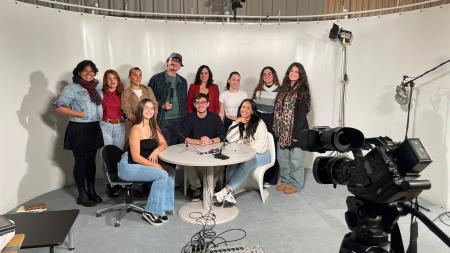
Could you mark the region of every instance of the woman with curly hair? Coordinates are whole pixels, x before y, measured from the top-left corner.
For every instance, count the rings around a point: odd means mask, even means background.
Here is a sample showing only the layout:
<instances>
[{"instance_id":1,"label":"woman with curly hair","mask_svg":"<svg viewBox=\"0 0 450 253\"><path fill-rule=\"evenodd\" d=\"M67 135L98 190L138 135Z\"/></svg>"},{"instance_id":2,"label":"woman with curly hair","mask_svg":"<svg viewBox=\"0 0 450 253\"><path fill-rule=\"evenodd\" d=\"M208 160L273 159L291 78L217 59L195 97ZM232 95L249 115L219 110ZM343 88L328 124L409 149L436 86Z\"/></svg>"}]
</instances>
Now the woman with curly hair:
<instances>
[{"instance_id":1,"label":"woman with curly hair","mask_svg":"<svg viewBox=\"0 0 450 253\"><path fill-rule=\"evenodd\" d=\"M310 110L311 104L310 89L306 72L302 64L295 62L290 65L285 74L282 86L275 100L274 125L273 127L275 134L278 138L277 153L277 157L280 169L280 181L277 185L277 190L281 191L288 194L296 193L302 189L304 185L304 153L300 147L299 138L301 131L309 128L308 122L306 116Z\"/></svg>"}]
</instances>

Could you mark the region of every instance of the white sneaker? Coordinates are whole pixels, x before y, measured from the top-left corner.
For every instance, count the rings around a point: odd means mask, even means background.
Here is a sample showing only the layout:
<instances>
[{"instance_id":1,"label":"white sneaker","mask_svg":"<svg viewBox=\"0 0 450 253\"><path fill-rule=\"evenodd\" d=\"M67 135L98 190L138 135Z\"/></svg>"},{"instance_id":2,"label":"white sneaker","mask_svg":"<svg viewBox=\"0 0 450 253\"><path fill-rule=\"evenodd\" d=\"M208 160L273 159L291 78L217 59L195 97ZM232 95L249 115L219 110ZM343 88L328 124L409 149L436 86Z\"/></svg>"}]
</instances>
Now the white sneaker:
<instances>
[{"instance_id":1,"label":"white sneaker","mask_svg":"<svg viewBox=\"0 0 450 253\"><path fill-rule=\"evenodd\" d=\"M235 206L237 202L236 201L232 193L230 193L226 195L223 201L223 206L226 207L230 207Z\"/></svg>"},{"instance_id":2,"label":"white sneaker","mask_svg":"<svg viewBox=\"0 0 450 253\"><path fill-rule=\"evenodd\" d=\"M213 199L214 205L218 206L222 206L223 202L225 198L228 194L226 187L224 188L218 192L213 195Z\"/></svg>"},{"instance_id":3,"label":"white sneaker","mask_svg":"<svg viewBox=\"0 0 450 253\"><path fill-rule=\"evenodd\" d=\"M266 182L263 183L263 188L268 188L272 185L270 183Z\"/></svg>"}]
</instances>

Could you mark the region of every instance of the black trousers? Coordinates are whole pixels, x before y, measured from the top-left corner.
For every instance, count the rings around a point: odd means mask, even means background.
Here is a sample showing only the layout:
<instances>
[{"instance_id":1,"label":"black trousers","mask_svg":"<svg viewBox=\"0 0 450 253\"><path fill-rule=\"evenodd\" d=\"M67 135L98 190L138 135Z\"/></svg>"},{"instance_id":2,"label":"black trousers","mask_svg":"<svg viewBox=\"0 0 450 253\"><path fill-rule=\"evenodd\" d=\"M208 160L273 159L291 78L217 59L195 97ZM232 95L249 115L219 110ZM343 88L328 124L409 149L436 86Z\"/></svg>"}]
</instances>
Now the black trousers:
<instances>
[{"instance_id":1,"label":"black trousers","mask_svg":"<svg viewBox=\"0 0 450 253\"><path fill-rule=\"evenodd\" d=\"M97 150L93 150L86 152L79 152L73 151L73 153L75 160L73 175L78 188L81 189L86 189L86 183L91 183L95 181L96 171L96 156Z\"/></svg>"},{"instance_id":2,"label":"black trousers","mask_svg":"<svg viewBox=\"0 0 450 253\"><path fill-rule=\"evenodd\" d=\"M184 138L182 134L182 120L181 118L178 118L174 119L166 119L162 124L162 128L161 130L164 137L165 138L168 145L169 146L177 144L182 143L184 142Z\"/></svg>"}]
</instances>

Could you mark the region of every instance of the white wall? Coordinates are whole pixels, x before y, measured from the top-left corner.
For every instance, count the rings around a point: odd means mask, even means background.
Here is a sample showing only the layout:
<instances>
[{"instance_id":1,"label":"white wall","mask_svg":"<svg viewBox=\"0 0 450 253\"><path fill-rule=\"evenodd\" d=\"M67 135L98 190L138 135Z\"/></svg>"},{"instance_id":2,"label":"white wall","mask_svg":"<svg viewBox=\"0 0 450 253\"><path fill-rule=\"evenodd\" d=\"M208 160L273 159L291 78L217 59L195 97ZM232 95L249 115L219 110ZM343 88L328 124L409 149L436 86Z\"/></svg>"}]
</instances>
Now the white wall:
<instances>
[{"instance_id":1,"label":"white wall","mask_svg":"<svg viewBox=\"0 0 450 253\"><path fill-rule=\"evenodd\" d=\"M334 125L337 120L338 88L341 61L339 45L328 40L328 32L333 22L316 22L296 24L212 24L134 20L64 12L11 1L0 1L0 75L3 81L3 91L0 96L3 119L1 135L0 186L0 214L36 196L72 183L72 171L73 161L71 153L62 149L62 141L67 120L52 112L50 105L66 81L70 81L72 68L82 59L91 58L100 68L99 79L107 68L114 68L125 78L130 66L140 66L143 70L144 81L164 68L164 61L170 52L177 51L183 55L185 66L180 73L192 82L197 67L202 64L210 65L216 82L223 86L229 73L234 70L241 72L243 89L251 93L262 67L269 64L277 70L281 78L291 62L298 61L304 64L310 79L313 99L313 110L310 114L310 125ZM350 80L347 109L347 124L361 129L367 136L388 135L399 141L403 136L406 112L392 100L394 89L403 74L417 75L450 57L450 36L447 31L450 27L449 6L442 8L426 9L422 13L416 12L357 20L347 20L338 24L354 32L354 43L349 49L348 69ZM419 136L435 161L424 172L425 177L432 180L433 188L422 195L439 205L448 206L449 179L446 136L450 89L449 65L418 82L415 105L413 111L411 136Z\"/></svg>"}]
</instances>

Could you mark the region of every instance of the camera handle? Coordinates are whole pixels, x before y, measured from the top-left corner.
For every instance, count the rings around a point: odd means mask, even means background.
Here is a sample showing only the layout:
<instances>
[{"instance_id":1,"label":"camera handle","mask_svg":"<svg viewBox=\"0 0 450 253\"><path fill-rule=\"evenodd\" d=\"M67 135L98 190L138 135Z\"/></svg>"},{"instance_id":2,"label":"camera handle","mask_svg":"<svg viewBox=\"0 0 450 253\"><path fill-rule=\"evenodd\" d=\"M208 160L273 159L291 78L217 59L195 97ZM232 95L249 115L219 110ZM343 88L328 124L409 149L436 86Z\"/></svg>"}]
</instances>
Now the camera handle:
<instances>
[{"instance_id":1,"label":"camera handle","mask_svg":"<svg viewBox=\"0 0 450 253\"><path fill-rule=\"evenodd\" d=\"M406 202L388 203L376 203L353 196L348 196L346 201L348 209L345 215L347 225L352 232L346 234L342 242L339 253L364 253L368 252L387 253L391 252L400 253L404 253L403 243L401 237L400 231L397 224L399 217L410 214L416 217L420 220L450 248L450 238L422 213ZM417 225L414 225L412 233L416 234L411 239L410 246L407 252L411 253L415 253L417 248ZM391 244L389 241L389 235L391 235Z\"/></svg>"},{"instance_id":2,"label":"camera handle","mask_svg":"<svg viewBox=\"0 0 450 253\"><path fill-rule=\"evenodd\" d=\"M431 232L432 232L443 242L450 248L450 238L437 226L427 217L421 212L417 209L413 208L409 205L404 205L403 207L406 212L416 217L429 228Z\"/></svg>"}]
</instances>

